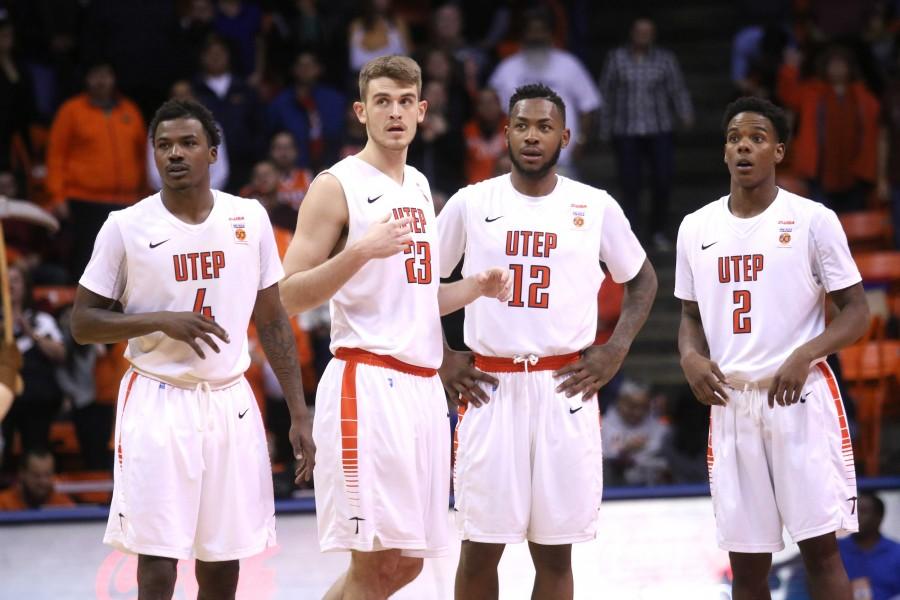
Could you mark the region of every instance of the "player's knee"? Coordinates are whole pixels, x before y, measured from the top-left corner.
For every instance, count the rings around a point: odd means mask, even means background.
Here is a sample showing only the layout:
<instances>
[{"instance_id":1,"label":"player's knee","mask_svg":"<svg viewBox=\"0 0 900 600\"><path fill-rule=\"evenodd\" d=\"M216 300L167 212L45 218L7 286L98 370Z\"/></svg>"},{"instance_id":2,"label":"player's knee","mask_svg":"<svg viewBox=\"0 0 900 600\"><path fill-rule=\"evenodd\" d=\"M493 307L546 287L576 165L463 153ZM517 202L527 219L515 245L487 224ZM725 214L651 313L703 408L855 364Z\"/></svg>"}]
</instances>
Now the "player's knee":
<instances>
[{"instance_id":1,"label":"player's knee","mask_svg":"<svg viewBox=\"0 0 900 600\"><path fill-rule=\"evenodd\" d=\"M831 570L836 563L841 563L840 556L835 537L832 533L827 535L807 540L801 541L799 545L804 564L807 570L810 574L814 574Z\"/></svg>"},{"instance_id":2,"label":"player's knee","mask_svg":"<svg viewBox=\"0 0 900 600\"><path fill-rule=\"evenodd\" d=\"M736 553L732 552L730 555L730 560L735 583L746 586L750 586L757 583L767 581L768 574L771 566L771 554Z\"/></svg>"},{"instance_id":3,"label":"player's knee","mask_svg":"<svg viewBox=\"0 0 900 600\"><path fill-rule=\"evenodd\" d=\"M571 553L569 548L561 548L546 547L541 551L532 553L535 569L541 573L556 576L563 576L571 573Z\"/></svg>"},{"instance_id":4,"label":"player's knee","mask_svg":"<svg viewBox=\"0 0 900 600\"><path fill-rule=\"evenodd\" d=\"M195 573L199 589L198 600L228 598L233 598L236 592L239 575L239 561L207 562L197 560L195 567Z\"/></svg>"},{"instance_id":5,"label":"player's knee","mask_svg":"<svg viewBox=\"0 0 900 600\"><path fill-rule=\"evenodd\" d=\"M177 571L177 561L173 559L141 555L138 560L137 579L140 597L149 600L168 600L173 597Z\"/></svg>"},{"instance_id":6,"label":"player's knee","mask_svg":"<svg viewBox=\"0 0 900 600\"><path fill-rule=\"evenodd\" d=\"M401 557L398 562L395 569L390 577L389 587L395 591L408 584L414 580L422 571L424 562L422 558Z\"/></svg>"},{"instance_id":7,"label":"player's knee","mask_svg":"<svg viewBox=\"0 0 900 600\"><path fill-rule=\"evenodd\" d=\"M462 546L458 569L464 576L475 576L487 572L495 572L504 548L503 545L476 543L468 541L463 541Z\"/></svg>"}]
</instances>

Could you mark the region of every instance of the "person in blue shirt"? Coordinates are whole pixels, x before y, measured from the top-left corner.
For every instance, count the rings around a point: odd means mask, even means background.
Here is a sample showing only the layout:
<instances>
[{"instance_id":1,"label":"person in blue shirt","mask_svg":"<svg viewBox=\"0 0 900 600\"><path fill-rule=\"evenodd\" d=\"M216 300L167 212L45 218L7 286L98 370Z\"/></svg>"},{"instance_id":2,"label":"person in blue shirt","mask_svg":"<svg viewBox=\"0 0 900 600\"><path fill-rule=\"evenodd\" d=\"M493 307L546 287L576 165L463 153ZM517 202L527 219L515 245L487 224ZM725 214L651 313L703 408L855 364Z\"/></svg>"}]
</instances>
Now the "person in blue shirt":
<instances>
[{"instance_id":1,"label":"person in blue shirt","mask_svg":"<svg viewBox=\"0 0 900 600\"><path fill-rule=\"evenodd\" d=\"M879 497L871 493L862 493L857 500L859 532L839 541L839 550L854 591L854 598L877 600L891 600L900 598L900 543L882 536L880 530L885 511L884 503Z\"/></svg>"}]
</instances>

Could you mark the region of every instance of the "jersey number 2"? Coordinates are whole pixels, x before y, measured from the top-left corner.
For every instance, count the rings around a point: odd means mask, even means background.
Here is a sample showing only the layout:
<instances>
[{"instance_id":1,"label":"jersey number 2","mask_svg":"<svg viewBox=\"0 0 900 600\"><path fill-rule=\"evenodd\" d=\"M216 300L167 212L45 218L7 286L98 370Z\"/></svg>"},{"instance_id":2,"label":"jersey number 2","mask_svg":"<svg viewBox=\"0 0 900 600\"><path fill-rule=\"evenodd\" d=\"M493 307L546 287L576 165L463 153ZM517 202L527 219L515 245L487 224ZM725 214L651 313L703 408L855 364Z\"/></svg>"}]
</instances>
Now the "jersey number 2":
<instances>
[{"instance_id":1,"label":"jersey number 2","mask_svg":"<svg viewBox=\"0 0 900 600\"><path fill-rule=\"evenodd\" d=\"M411 242L404 253L412 256L405 260L405 266L408 283L423 284L430 284L432 279L430 246L428 242Z\"/></svg>"},{"instance_id":2,"label":"jersey number 2","mask_svg":"<svg viewBox=\"0 0 900 600\"><path fill-rule=\"evenodd\" d=\"M215 320L212 310L210 306L204 306L206 292L206 288L198 288L194 304L192 311L201 314L210 319Z\"/></svg>"},{"instance_id":3,"label":"jersey number 2","mask_svg":"<svg viewBox=\"0 0 900 600\"><path fill-rule=\"evenodd\" d=\"M733 303L738 306L734 309L733 316L733 334L742 334L751 332L751 319L748 313L751 308L751 295L749 290L733 290Z\"/></svg>"}]
</instances>

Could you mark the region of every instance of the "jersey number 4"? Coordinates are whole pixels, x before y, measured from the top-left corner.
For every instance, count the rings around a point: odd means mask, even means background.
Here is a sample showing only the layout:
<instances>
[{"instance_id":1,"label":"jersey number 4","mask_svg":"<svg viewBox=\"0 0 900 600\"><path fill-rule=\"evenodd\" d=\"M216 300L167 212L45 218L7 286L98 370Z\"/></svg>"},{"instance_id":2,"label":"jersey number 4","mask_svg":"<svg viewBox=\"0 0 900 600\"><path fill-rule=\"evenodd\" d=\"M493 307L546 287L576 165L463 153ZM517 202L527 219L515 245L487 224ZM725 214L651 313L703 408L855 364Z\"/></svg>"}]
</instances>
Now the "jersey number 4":
<instances>
[{"instance_id":1,"label":"jersey number 4","mask_svg":"<svg viewBox=\"0 0 900 600\"><path fill-rule=\"evenodd\" d=\"M733 290L733 301L736 306L733 313L733 333L738 334L751 333L751 317L748 315L751 308L751 295L749 290Z\"/></svg>"},{"instance_id":2,"label":"jersey number 4","mask_svg":"<svg viewBox=\"0 0 900 600\"><path fill-rule=\"evenodd\" d=\"M514 307L549 308L549 292L544 291L550 286L550 267L542 265L530 265L530 277L533 281L528 287L527 305L523 296L524 278L524 264L509 264L513 275L513 283L512 298L508 301L508 306Z\"/></svg>"},{"instance_id":3,"label":"jersey number 4","mask_svg":"<svg viewBox=\"0 0 900 600\"><path fill-rule=\"evenodd\" d=\"M412 255L405 260L405 266L408 283L421 284L430 284L432 280L431 259L430 244L427 242L411 242L403 254Z\"/></svg>"},{"instance_id":4,"label":"jersey number 4","mask_svg":"<svg viewBox=\"0 0 900 600\"><path fill-rule=\"evenodd\" d=\"M212 310L210 306L204 306L206 292L206 288L198 288L194 304L192 311L201 314L210 319L215 320Z\"/></svg>"}]
</instances>

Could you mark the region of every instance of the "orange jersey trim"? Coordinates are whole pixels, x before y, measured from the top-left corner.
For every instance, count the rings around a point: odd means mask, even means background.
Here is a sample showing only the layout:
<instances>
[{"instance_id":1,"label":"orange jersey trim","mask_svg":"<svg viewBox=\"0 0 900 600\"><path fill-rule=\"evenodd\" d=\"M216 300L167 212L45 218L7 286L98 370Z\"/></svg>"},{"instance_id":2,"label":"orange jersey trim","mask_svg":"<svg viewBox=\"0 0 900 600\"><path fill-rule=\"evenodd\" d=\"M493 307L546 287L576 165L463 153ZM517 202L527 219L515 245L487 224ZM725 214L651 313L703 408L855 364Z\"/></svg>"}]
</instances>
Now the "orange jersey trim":
<instances>
[{"instance_id":1,"label":"orange jersey trim","mask_svg":"<svg viewBox=\"0 0 900 600\"><path fill-rule=\"evenodd\" d=\"M125 410L126 409L128 400L130 396L133 384L138 375L137 371L133 371L129 379L127 386L126 393L123 400L121 419L124 420ZM119 437L117 445L117 456L120 469L123 464L122 425L120 422L120 428Z\"/></svg>"},{"instance_id":2,"label":"orange jersey trim","mask_svg":"<svg viewBox=\"0 0 900 600\"><path fill-rule=\"evenodd\" d=\"M437 374L437 369L418 366L407 363L388 355L383 355L377 354L358 348L347 348L341 347L336 350L335 357L350 363L356 362L389 369L421 377L431 377Z\"/></svg>"}]
</instances>

